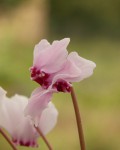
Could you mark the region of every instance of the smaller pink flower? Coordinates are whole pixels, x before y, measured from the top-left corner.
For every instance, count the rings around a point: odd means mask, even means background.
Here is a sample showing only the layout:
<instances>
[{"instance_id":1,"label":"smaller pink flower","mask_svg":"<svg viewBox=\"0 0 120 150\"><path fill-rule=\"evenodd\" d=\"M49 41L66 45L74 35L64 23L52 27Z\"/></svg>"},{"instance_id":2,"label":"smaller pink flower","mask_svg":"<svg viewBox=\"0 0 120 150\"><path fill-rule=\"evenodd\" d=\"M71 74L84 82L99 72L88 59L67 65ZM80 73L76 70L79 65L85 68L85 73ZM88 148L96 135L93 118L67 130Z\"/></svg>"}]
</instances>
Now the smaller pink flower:
<instances>
[{"instance_id":1,"label":"smaller pink flower","mask_svg":"<svg viewBox=\"0 0 120 150\"><path fill-rule=\"evenodd\" d=\"M4 91L1 87L0 89L0 127L5 128L10 134L14 143L17 145L21 145L26 146L36 147L38 146L37 141L37 137L38 139L39 135L35 129L33 123L30 119L29 117L25 117L24 114L24 110L28 103L28 98L24 96L16 95L10 98L6 97L6 91ZM41 117L39 119L38 126L41 130L44 135L51 131L55 125L57 121L57 117L58 113L54 105L50 102L51 103L46 104L46 109L41 113Z\"/></svg>"}]
</instances>

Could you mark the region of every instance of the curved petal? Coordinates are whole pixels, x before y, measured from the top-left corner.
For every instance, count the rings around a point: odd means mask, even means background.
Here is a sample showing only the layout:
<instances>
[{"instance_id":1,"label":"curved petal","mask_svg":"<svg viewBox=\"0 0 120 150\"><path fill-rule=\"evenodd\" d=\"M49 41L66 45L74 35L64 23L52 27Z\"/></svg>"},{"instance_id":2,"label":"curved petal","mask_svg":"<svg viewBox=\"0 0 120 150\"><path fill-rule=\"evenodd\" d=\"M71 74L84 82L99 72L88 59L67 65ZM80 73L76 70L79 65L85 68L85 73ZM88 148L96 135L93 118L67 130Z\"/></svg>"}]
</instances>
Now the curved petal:
<instances>
[{"instance_id":1,"label":"curved petal","mask_svg":"<svg viewBox=\"0 0 120 150\"><path fill-rule=\"evenodd\" d=\"M44 39L42 40L36 45L35 46L33 56L33 61L34 59L33 64L34 65L35 65L39 63L39 58L41 51L45 51L48 46L49 48L50 44L46 39Z\"/></svg>"},{"instance_id":2,"label":"curved petal","mask_svg":"<svg viewBox=\"0 0 120 150\"><path fill-rule=\"evenodd\" d=\"M30 146L35 147L37 146L37 140L36 142L38 135L37 133L31 124L30 120L28 118L24 117L24 112L23 114L24 109L28 102L28 98L18 95L16 95L9 99L5 96L2 103L0 111L0 126L4 128L9 132L12 137L13 142L17 144L18 145Z\"/></svg>"},{"instance_id":3,"label":"curved petal","mask_svg":"<svg viewBox=\"0 0 120 150\"><path fill-rule=\"evenodd\" d=\"M24 96L18 95L16 95L10 98L10 99L6 97L5 93L6 93L1 87L0 89L0 101L3 103L0 103L0 127L2 127L6 129L10 134L14 143L18 145L22 145L26 146L37 147L37 139L39 136L39 135L35 129L33 123L30 119L29 117L25 117L24 114L24 110L28 103L28 98ZM41 118L39 118L39 123L38 121L39 127L40 127L42 132L46 134L47 133L55 126L57 119L57 115L58 113L56 109L52 103L46 105L46 109L41 113ZM36 92L32 94L34 95L37 91L34 91Z\"/></svg>"},{"instance_id":4,"label":"curved petal","mask_svg":"<svg viewBox=\"0 0 120 150\"><path fill-rule=\"evenodd\" d=\"M23 119L20 120L22 121L18 124L17 125L15 129L13 134L10 135L12 135L12 139L15 144L20 145L27 146L36 147L38 146L37 141L37 139L39 136L34 127L33 126L33 125L29 119L29 118L23 116Z\"/></svg>"},{"instance_id":5,"label":"curved petal","mask_svg":"<svg viewBox=\"0 0 120 150\"><path fill-rule=\"evenodd\" d=\"M39 88L35 90L31 96L27 106L25 109L25 114L26 116L30 116L30 118L32 118L36 126L39 124L39 120L41 116L42 111L46 108L48 104L52 97L52 95L54 91L52 90L48 91L50 90L46 90Z\"/></svg>"},{"instance_id":6,"label":"curved petal","mask_svg":"<svg viewBox=\"0 0 120 150\"><path fill-rule=\"evenodd\" d=\"M68 57L68 61L69 60L73 63L75 64L73 65L77 66L75 67L81 70L81 72L77 78L76 77L75 82L83 80L83 79L88 77L92 75L93 73L93 71L96 66L96 64L95 63L91 61L81 57L75 52L71 52Z\"/></svg>"},{"instance_id":7,"label":"curved petal","mask_svg":"<svg viewBox=\"0 0 120 150\"><path fill-rule=\"evenodd\" d=\"M69 38L65 38L65 39L59 41L55 41L52 43L53 44L48 46L48 45L44 48L45 49L41 51L41 47L40 50L39 49L39 44L36 48L35 46L35 51L37 51L36 55L35 53L34 61L33 65L38 69L47 73L54 73L61 69L61 68L65 62L66 60L66 56L67 58L68 53L66 49L67 45L68 45L70 40ZM39 53L37 52L39 51Z\"/></svg>"},{"instance_id":8,"label":"curved petal","mask_svg":"<svg viewBox=\"0 0 120 150\"><path fill-rule=\"evenodd\" d=\"M68 59L64 67L64 68L54 75L51 86L58 80L63 80L67 82L74 82L75 78L79 76L81 74L81 70L77 67L76 66L74 63L69 60Z\"/></svg>"},{"instance_id":9,"label":"curved petal","mask_svg":"<svg viewBox=\"0 0 120 150\"><path fill-rule=\"evenodd\" d=\"M0 101L2 101L2 98L5 96L7 92L1 87L0 88Z\"/></svg>"},{"instance_id":10,"label":"curved petal","mask_svg":"<svg viewBox=\"0 0 120 150\"><path fill-rule=\"evenodd\" d=\"M47 107L43 112L40 119L39 126L39 127L43 133L43 134L47 134L51 130L53 129L57 122L58 111L56 109L53 103L51 102L50 101Z\"/></svg>"},{"instance_id":11,"label":"curved petal","mask_svg":"<svg viewBox=\"0 0 120 150\"><path fill-rule=\"evenodd\" d=\"M92 76L93 70L96 66L95 63L89 60L83 58L79 56L76 52L73 52L69 54L67 60L66 64L65 64L64 68L57 73L56 74L53 79L51 87L57 80L65 80L67 82L78 82L84 79L85 78L89 77L91 74Z\"/></svg>"}]
</instances>

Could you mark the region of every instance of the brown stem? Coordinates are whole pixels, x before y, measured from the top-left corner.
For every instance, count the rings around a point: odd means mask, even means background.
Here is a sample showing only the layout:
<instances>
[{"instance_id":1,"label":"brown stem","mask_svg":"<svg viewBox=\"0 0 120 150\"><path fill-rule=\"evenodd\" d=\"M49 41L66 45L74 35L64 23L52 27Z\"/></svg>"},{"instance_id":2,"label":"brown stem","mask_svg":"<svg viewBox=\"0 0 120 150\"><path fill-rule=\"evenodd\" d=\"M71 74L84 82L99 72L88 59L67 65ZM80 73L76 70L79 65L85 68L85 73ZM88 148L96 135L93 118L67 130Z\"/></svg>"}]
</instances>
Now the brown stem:
<instances>
[{"instance_id":1,"label":"brown stem","mask_svg":"<svg viewBox=\"0 0 120 150\"><path fill-rule=\"evenodd\" d=\"M48 150L53 150L50 144L46 138L45 136L40 129L41 128L39 128L34 125L35 128L44 141L48 147L50 149Z\"/></svg>"},{"instance_id":2,"label":"brown stem","mask_svg":"<svg viewBox=\"0 0 120 150\"><path fill-rule=\"evenodd\" d=\"M77 124L79 137L80 144L81 150L85 150L85 145L84 136L83 132L81 119L78 105L76 95L75 97L75 93L73 87L71 87L71 95L73 103L75 113L76 117Z\"/></svg>"},{"instance_id":3,"label":"brown stem","mask_svg":"<svg viewBox=\"0 0 120 150\"><path fill-rule=\"evenodd\" d=\"M0 132L10 145L13 149L13 150L17 150L16 146L14 144L5 133L0 127Z\"/></svg>"}]
</instances>

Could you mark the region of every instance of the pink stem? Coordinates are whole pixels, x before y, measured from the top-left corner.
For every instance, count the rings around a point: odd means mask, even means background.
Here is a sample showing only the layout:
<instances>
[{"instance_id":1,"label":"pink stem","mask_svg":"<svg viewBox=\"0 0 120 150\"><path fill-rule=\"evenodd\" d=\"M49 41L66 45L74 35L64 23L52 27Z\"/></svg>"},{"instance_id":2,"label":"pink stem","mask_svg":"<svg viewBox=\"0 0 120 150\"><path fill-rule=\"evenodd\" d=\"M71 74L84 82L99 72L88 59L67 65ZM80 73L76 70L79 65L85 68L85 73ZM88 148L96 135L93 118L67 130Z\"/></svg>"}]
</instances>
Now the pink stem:
<instances>
[{"instance_id":1,"label":"pink stem","mask_svg":"<svg viewBox=\"0 0 120 150\"><path fill-rule=\"evenodd\" d=\"M40 129L41 128L39 128L34 125L35 128L44 141L49 149L49 150L53 150L50 144L46 138L45 136Z\"/></svg>"},{"instance_id":2,"label":"pink stem","mask_svg":"<svg viewBox=\"0 0 120 150\"><path fill-rule=\"evenodd\" d=\"M78 130L80 144L81 150L85 150L86 149L85 146L84 134L83 133L82 124L80 114L78 105L77 100L73 87L71 87L71 95L73 103L75 113L76 117L76 119Z\"/></svg>"},{"instance_id":3,"label":"pink stem","mask_svg":"<svg viewBox=\"0 0 120 150\"><path fill-rule=\"evenodd\" d=\"M13 149L14 150L18 150L14 144L5 133L0 127L0 132L3 136Z\"/></svg>"}]
</instances>

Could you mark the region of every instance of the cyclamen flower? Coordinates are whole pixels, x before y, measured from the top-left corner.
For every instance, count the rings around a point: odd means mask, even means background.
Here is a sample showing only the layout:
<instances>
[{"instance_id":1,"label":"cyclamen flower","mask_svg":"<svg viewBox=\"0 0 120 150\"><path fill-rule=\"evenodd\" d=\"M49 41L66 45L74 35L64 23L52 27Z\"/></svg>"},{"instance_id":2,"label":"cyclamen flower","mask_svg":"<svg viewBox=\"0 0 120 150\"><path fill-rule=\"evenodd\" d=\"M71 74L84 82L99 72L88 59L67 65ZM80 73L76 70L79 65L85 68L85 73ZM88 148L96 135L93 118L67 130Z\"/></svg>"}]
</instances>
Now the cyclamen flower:
<instances>
[{"instance_id":1,"label":"cyclamen flower","mask_svg":"<svg viewBox=\"0 0 120 150\"><path fill-rule=\"evenodd\" d=\"M37 139L39 136L39 135L35 129L33 123L29 118L24 116L24 110L28 103L28 98L24 96L18 95L16 95L10 98L6 97L6 91L4 91L1 87L0 90L0 127L2 127L6 129L10 134L12 138L12 140L15 144L20 145L35 147L37 147ZM55 125L57 121L57 117L58 113L54 105L51 102L45 105L48 107L41 113L41 117L39 119L39 123L38 127L39 127L43 134L47 134Z\"/></svg>"},{"instance_id":2,"label":"cyclamen flower","mask_svg":"<svg viewBox=\"0 0 120 150\"><path fill-rule=\"evenodd\" d=\"M95 63L89 60L83 58L79 56L76 52L72 52L68 55L67 49L66 49L70 41L69 37L59 41L55 41L50 45L47 40L41 40L40 43L35 46L34 52L33 65L30 70L31 72L31 79L35 81L41 85L43 89L56 89L57 91L66 92L70 92L70 87L72 86L72 82L78 82L92 75L93 71L93 70L96 66Z\"/></svg>"}]
</instances>

